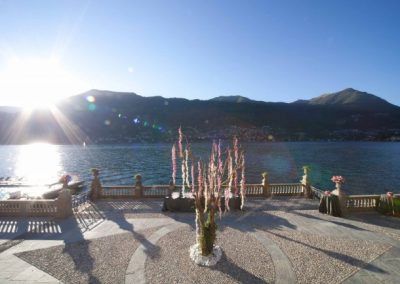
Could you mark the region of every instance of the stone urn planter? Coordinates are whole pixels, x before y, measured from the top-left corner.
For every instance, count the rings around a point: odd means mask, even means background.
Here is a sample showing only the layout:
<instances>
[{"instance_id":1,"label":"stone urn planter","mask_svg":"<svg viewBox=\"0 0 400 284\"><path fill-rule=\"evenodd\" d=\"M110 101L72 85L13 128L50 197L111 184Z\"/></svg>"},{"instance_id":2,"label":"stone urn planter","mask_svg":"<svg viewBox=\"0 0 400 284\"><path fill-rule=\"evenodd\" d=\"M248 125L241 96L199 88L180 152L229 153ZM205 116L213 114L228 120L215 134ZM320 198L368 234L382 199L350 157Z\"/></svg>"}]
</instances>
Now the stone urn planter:
<instances>
[{"instance_id":1,"label":"stone urn planter","mask_svg":"<svg viewBox=\"0 0 400 284\"><path fill-rule=\"evenodd\" d=\"M340 209L342 216L346 216L347 214L347 194L343 191L342 186L342 185L345 181L345 179L341 176L333 176L331 179L336 185L335 191L334 189L331 193L331 194L337 196L339 201L340 207Z\"/></svg>"}]
</instances>

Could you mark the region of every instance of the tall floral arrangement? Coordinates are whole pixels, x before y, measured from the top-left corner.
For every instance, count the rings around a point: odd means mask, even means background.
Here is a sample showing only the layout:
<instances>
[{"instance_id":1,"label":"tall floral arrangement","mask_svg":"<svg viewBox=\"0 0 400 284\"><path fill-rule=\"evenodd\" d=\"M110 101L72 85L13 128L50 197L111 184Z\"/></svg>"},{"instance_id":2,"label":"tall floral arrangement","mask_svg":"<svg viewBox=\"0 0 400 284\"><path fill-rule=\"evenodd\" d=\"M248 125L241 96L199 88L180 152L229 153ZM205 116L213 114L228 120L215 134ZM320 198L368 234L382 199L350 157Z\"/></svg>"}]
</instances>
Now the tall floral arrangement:
<instances>
[{"instance_id":1,"label":"tall floral arrangement","mask_svg":"<svg viewBox=\"0 0 400 284\"><path fill-rule=\"evenodd\" d=\"M183 191L186 185L191 188L194 199L196 214L196 243L191 249L191 255L194 260L194 255L205 257L212 255L217 248L214 244L215 243L217 226L215 220L215 215L217 212L222 213L222 205L225 205L225 211L229 210L229 199L233 196L237 196L238 192L238 187L234 185L238 183L238 172L241 176L240 185L240 194L242 201L241 207L243 207L245 196L245 161L244 154L240 147L235 137L233 144L233 152L230 147L225 151L222 150L222 145L221 141L213 142L210 155L208 161L195 160L191 151L190 145L186 143L185 148L182 142L184 136L180 127L178 133L178 142L179 152L182 152L182 185ZM212 265L212 262L201 263L207 265ZM191 183L188 180L190 175Z\"/></svg>"}]
</instances>

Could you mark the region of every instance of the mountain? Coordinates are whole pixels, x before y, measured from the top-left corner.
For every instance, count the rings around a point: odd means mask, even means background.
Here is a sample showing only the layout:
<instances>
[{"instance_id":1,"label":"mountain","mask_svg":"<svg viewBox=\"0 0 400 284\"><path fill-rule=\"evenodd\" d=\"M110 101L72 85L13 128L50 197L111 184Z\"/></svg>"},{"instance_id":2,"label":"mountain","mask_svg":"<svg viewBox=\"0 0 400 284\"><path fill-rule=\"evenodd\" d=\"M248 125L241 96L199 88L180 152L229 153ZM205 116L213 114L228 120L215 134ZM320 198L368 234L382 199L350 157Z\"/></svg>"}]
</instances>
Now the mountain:
<instances>
[{"instance_id":1,"label":"mountain","mask_svg":"<svg viewBox=\"0 0 400 284\"><path fill-rule=\"evenodd\" d=\"M325 94L314 98L310 100L301 100L294 102L299 104L320 105L341 107L343 108L374 111L389 111L398 107L390 103L385 100L374 95L370 94L366 92L362 92L351 88L348 88L341 91L335 93Z\"/></svg>"},{"instance_id":2,"label":"mountain","mask_svg":"<svg viewBox=\"0 0 400 284\"><path fill-rule=\"evenodd\" d=\"M280 103L260 102L249 100L242 103L237 103L238 96L207 100L190 100L178 98L143 97L134 93L127 93L93 90L65 99L58 104L56 112L35 111L28 117L21 111L16 113L0 112L0 143L5 144L27 143L33 140L43 140L60 144L69 143L80 144L84 141L88 143L123 143L175 141L176 129L181 125L191 141L229 138L236 134L242 141L291 140L390 140L400 136L400 108L389 103L373 95L349 89L339 92L322 96L309 100L298 101L293 103Z\"/></svg>"},{"instance_id":3,"label":"mountain","mask_svg":"<svg viewBox=\"0 0 400 284\"><path fill-rule=\"evenodd\" d=\"M220 96L210 99L210 101L228 102L241 103L248 103L257 102L242 96L236 95L238 96Z\"/></svg>"}]
</instances>

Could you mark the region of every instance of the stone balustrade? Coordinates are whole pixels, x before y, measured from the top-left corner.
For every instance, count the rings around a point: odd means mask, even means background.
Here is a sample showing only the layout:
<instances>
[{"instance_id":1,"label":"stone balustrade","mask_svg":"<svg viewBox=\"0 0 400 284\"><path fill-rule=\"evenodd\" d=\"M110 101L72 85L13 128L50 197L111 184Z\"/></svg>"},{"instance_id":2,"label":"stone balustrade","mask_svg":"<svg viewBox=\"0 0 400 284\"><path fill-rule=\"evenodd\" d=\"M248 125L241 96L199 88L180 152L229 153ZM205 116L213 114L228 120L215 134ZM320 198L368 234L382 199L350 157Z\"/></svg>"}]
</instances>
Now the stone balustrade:
<instances>
[{"instance_id":1,"label":"stone balustrade","mask_svg":"<svg viewBox=\"0 0 400 284\"><path fill-rule=\"evenodd\" d=\"M147 198L163 198L170 195L174 192L181 192L182 186L175 185L171 183L168 185L142 185L142 176L138 175L135 177L136 181L134 185L113 185L101 186L98 169L93 169L93 180L91 185L90 192L83 193L72 197L69 190L62 190L57 199L29 200L6 200L0 201L0 216L28 217L46 217L65 218L72 215L72 209L76 210L80 206L88 201L89 198L94 201L97 199L124 199ZM308 176L309 172L309 167L304 167L304 174L300 183L269 183L268 173L262 173L262 182L259 184L246 184L246 196L251 197L260 197L267 198L273 196L294 196L315 197L319 199L324 195L323 191L310 185ZM379 203L380 195L346 195L342 201L344 208L350 211L375 210ZM192 191L187 187L186 192Z\"/></svg>"},{"instance_id":2,"label":"stone balustrade","mask_svg":"<svg viewBox=\"0 0 400 284\"><path fill-rule=\"evenodd\" d=\"M168 185L143 185L141 175L137 175L135 185L124 185L126 186L110 185L102 186L99 177L99 172L97 169L93 169L93 180L90 195L94 201L99 198L119 199L130 198L162 198L166 196L171 196L172 192L177 191L181 192L183 186L175 185L172 182ZM283 183L269 184L268 173L264 172L262 175L262 182L259 184L246 184L246 196L251 197L271 197L272 195L281 196L299 196L301 195L310 196L307 190L310 186L309 182L308 173L309 169L307 168L303 177L303 180L299 183ZM186 188L186 192L192 191L190 188ZM223 193L227 186L223 185ZM236 190L232 189L232 192L236 192L240 189Z\"/></svg>"},{"instance_id":3,"label":"stone balustrade","mask_svg":"<svg viewBox=\"0 0 400 284\"><path fill-rule=\"evenodd\" d=\"M283 196L290 196L303 195L304 193L304 185L300 183L281 183L279 184L270 184L270 188L271 192L272 195Z\"/></svg>"},{"instance_id":4,"label":"stone balustrade","mask_svg":"<svg viewBox=\"0 0 400 284\"><path fill-rule=\"evenodd\" d=\"M23 200L0 200L0 216L25 217L45 217L64 218L68 217L72 215L72 202L71 195L69 190L62 190L60 193L58 198L54 199Z\"/></svg>"},{"instance_id":5,"label":"stone balustrade","mask_svg":"<svg viewBox=\"0 0 400 284\"><path fill-rule=\"evenodd\" d=\"M258 196L262 197L264 194L264 188L263 184L246 184L246 196L252 197L256 197Z\"/></svg>"},{"instance_id":6,"label":"stone balustrade","mask_svg":"<svg viewBox=\"0 0 400 284\"><path fill-rule=\"evenodd\" d=\"M374 210L377 208L380 197L379 195L349 195L348 197L347 195L347 200L346 205L349 210Z\"/></svg>"},{"instance_id":7,"label":"stone balustrade","mask_svg":"<svg viewBox=\"0 0 400 284\"><path fill-rule=\"evenodd\" d=\"M154 185L144 186L128 185L126 186L103 186L102 191L98 196L98 198L113 198L117 199L122 198L142 198L140 197L147 198L158 198L167 196L170 186L168 185Z\"/></svg>"},{"instance_id":8,"label":"stone balustrade","mask_svg":"<svg viewBox=\"0 0 400 284\"><path fill-rule=\"evenodd\" d=\"M170 185L143 185L139 187L135 185L118 186L116 185L108 185L106 186L102 186L102 192L98 194L98 198L108 198L112 199L129 198L161 198L167 196L171 189ZM281 183L277 184L269 184L272 195L287 196L298 196L304 194L304 186L300 183ZM264 186L261 184L246 184L246 196L251 197L265 197ZM171 190L176 191L181 191L181 186L176 186ZM186 189L187 193L192 189ZM224 190L227 187L223 186Z\"/></svg>"}]
</instances>

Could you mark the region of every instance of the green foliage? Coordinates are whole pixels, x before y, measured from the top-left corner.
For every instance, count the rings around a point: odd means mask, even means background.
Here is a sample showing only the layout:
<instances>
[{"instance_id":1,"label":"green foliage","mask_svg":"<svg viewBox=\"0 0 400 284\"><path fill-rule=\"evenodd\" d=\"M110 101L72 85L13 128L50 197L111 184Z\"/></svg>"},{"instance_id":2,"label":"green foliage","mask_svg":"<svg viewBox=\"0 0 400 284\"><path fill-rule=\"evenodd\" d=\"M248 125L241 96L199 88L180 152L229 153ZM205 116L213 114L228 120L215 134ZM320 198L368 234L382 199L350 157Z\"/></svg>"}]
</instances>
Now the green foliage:
<instances>
[{"instance_id":1,"label":"green foliage","mask_svg":"<svg viewBox=\"0 0 400 284\"><path fill-rule=\"evenodd\" d=\"M214 216L212 216L211 212L208 212L208 216L207 220L202 227L201 231L200 242L201 251L202 255L206 256L212 253L213 248L216 237L216 232L217 226L214 220Z\"/></svg>"}]
</instances>

